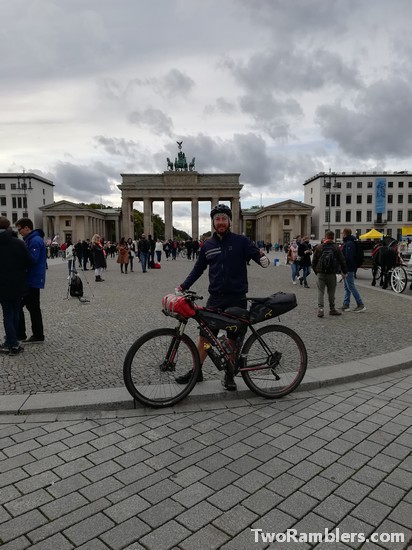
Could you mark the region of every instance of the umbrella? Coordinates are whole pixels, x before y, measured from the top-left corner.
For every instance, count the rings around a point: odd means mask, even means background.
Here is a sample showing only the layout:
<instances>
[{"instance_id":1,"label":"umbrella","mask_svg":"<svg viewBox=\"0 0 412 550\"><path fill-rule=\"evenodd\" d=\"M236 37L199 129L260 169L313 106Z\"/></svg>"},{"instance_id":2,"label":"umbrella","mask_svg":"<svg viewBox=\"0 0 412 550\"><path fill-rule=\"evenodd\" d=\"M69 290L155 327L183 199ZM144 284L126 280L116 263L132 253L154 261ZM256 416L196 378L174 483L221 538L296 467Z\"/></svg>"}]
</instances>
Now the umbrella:
<instances>
[{"instance_id":1,"label":"umbrella","mask_svg":"<svg viewBox=\"0 0 412 550\"><path fill-rule=\"evenodd\" d=\"M383 237L384 236L383 233L380 232L375 229L371 229L370 231L362 235L360 235L359 239L365 240L370 239L379 239Z\"/></svg>"}]
</instances>

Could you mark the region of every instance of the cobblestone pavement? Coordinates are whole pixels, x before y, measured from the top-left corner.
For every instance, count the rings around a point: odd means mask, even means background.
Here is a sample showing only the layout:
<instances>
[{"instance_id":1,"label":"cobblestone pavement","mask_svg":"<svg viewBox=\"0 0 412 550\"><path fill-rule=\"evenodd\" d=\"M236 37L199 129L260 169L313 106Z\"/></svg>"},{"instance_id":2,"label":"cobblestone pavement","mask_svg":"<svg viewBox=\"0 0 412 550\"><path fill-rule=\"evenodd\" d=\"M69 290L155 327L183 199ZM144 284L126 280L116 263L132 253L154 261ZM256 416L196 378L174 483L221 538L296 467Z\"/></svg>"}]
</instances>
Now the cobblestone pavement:
<instances>
[{"instance_id":1,"label":"cobblestone pavement","mask_svg":"<svg viewBox=\"0 0 412 550\"><path fill-rule=\"evenodd\" d=\"M245 550L273 547L304 550L310 548L338 550L363 547L367 549L407 549L412 543L412 375L411 371L374 378L349 390L343 386L292 395L277 402L263 402L259 399L199 404L189 407L183 403L178 412L164 409L161 413L136 411L42 414L24 417L0 416L0 544L3 550L88 549L168 550L222 549ZM271 533L284 538L287 529L295 529L294 536L309 542L269 544ZM324 535L327 528L330 540L339 533L341 542L309 543L317 532ZM378 536L377 541L362 544L362 534L366 537ZM403 537L403 542L387 542L395 533Z\"/></svg>"},{"instance_id":2,"label":"cobblestone pavement","mask_svg":"<svg viewBox=\"0 0 412 550\"><path fill-rule=\"evenodd\" d=\"M67 264L61 260L51 260L48 272L46 288L41 294L46 340L45 344L26 346L25 353L16 357L0 356L0 394L25 394L68 390L97 389L123 386L122 367L125 354L133 341L147 330L164 326L174 326L173 319L165 317L161 311L161 298L181 283L193 265L189 260L162 261L162 269L143 274L137 262L133 273L122 275L114 259L109 259L108 268L104 275L105 283L95 283L93 271L79 272L84 282L85 295L90 301L82 304L75 298L67 298ZM289 325L301 335L308 349L309 368L334 365L359 358L378 355L409 346L408 333L412 308L412 291L408 290L402 295L397 295L390 290L386 291L370 287L370 271L361 270L358 281L361 293L368 309L362 314L348 313L336 318L326 315L324 319L317 319L317 301L316 278L313 274L309 277L310 290L290 283L290 266L284 265L284 254L277 254L281 263L275 267L272 262L276 254L270 253L272 266L265 270L252 262L249 268L250 296L265 296L277 291L294 291L298 299L298 307L281 317L282 324ZM208 359L204 369L207 380L221 377ZM206 297L208 280L205 273L194 288ZM197 332L195 323L189 323L188 331L196 340ZM338 285L337 304L341 304L343 292L342 285Z\"/></svg>"}]
</instances>

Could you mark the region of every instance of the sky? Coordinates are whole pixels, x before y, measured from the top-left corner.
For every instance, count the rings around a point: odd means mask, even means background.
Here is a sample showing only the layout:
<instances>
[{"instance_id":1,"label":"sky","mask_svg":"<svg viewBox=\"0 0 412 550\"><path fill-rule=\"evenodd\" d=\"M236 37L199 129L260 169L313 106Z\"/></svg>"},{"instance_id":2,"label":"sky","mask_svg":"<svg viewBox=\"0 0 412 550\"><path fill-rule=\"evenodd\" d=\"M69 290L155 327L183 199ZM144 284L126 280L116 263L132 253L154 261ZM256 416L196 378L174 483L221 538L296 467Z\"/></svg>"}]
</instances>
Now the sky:
<instances>
[{"instance_id":1,"label":"sky","mask_svg":"<svg viewBox=\"0 0 412 550\"><path fill-rule=\"evenodd\" d=\"M201 173L240 173L242 207L271 204L287 199L303 201L303 182L320 171L412 170L412 41L410 27L412 8L411 0L180 0L17 0L0 2L0 172L34 172L55 182L55 201L100 202L108 206L120 206L121 173L160 173L167 169L167 159L177 157L177 141L182 141L187 159L196 158L196 170ZM174 226L190 232L190 204L173 203ZM208 231L210 204L200 204L200 230ZM163 204L154 203L154 211L163 217Z\"/></svg>"}]
</instances>

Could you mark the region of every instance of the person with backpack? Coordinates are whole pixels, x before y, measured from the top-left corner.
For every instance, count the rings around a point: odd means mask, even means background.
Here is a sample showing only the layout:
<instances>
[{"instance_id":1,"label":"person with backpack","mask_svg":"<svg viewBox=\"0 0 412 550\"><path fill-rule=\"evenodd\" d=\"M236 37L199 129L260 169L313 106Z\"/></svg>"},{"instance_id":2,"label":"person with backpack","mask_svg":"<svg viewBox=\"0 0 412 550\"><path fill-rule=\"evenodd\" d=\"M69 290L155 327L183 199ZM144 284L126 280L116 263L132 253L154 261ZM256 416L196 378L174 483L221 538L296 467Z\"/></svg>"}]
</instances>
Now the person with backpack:
<instances>
[{"instance_id":1,"label":"person with backpack","mask_svg":"<svg viewBox=\"0 0 412 550\"><path fill-rule=\"evenodd\" d=\"M350 311L350 298L352 294L357 304L356 308L351 311L360 312L366 311L366 308L360 295L355 285L355 277L356 269L363 263L363 249L360 242L352 235L352 230L349 228L345 228L342 233L343 243L342 252L346 262L348 272L347 276L344 280L344 293L342 311Z\"/></svg>"},{"instance_id":2,"label":"person with backpack","mask_svg":"<svg viewBox=\"0 0 412 550\"><path fill-rule=\"evenodd\" d=\"M334 241L334 232L330 230L326 232L324 242L316 247L313 255L312 268L317 276L318 298L318 317L322 318L324 315L324 296L325 288L327 289L330 312L328 313L333 316L337 316L342 314L335 308L335 297L337 282L336 274L341 272L343 278L347 277L347 266L342 252Z\"/></svg>"}]
</instances>

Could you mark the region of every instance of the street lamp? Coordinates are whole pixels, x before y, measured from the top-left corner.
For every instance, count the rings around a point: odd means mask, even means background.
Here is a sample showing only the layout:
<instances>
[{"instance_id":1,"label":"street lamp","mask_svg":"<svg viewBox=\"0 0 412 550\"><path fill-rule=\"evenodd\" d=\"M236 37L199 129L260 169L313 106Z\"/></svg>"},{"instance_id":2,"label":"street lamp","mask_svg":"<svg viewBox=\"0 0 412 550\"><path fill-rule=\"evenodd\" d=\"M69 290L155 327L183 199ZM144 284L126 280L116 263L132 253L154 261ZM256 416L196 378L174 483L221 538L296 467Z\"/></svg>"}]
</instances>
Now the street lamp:
<instances>
[{"instance_id":1,"label":"street lamp","mask_svg":"<svg viewBox=\"0 0 412 550\"><path fill-rule=\"evenodd\" d=\"M27 190L32 190L31 176L25 173L25 171L23 168L23 173L20 175L18 175L17 182L17 190L22 191L23 193L23 208L26 212L28 211L27 196Z\"/></svg>"},{"instance_id":2,"label":"street lamp","mask_svg":"<svg viewBox=\"0 0 412 550\"><path fill-rule=\"evenodd\" d=\"M324 175L323 182L323 187L328 190L328 231L330 230L331 218L331 198L332 178L333 180L333 187L336 187L336 175L333 171L332 173L330 167L328 175Z\"/></svg>"}]
</instances>

